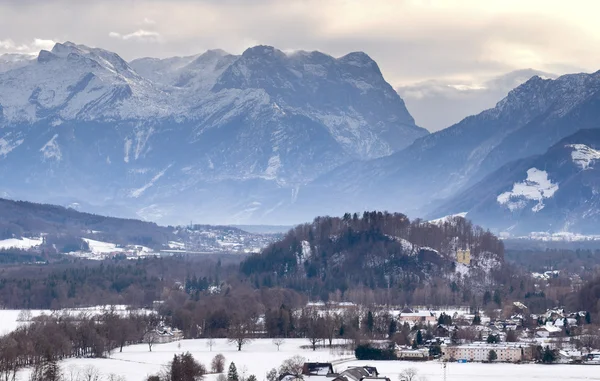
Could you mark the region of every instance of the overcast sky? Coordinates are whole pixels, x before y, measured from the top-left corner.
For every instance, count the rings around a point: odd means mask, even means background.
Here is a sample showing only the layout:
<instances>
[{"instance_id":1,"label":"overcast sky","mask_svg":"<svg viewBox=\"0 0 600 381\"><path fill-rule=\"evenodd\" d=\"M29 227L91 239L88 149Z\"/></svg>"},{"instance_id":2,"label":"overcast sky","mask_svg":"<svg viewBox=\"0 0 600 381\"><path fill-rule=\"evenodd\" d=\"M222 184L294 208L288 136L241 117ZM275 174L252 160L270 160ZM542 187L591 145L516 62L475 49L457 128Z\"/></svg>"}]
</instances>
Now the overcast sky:
<instances>
[{"instance_id":1,"label":"overcast sky","mask_svg":"<svg viewBox=\"0 0 600 381\"><path fill-rule=\"evenodd\" d=\"M245 48L258 44L272 45L284 50L318 50L337 56L353 51L363 50L378 62L387 80L395 86L407 85L431 79L458 84L482 83L492 77L518 69L531 68L558 74L600 69L600 24L597 20L600 13L600 1L588 0L287 0L0 0L0 52L28 52L51 48L53 41L71 41L115 51L128 60L143 56L160 57L197 54L211 48L220 48L233 53L241 53Z\"/></svg>"}]
</instances>

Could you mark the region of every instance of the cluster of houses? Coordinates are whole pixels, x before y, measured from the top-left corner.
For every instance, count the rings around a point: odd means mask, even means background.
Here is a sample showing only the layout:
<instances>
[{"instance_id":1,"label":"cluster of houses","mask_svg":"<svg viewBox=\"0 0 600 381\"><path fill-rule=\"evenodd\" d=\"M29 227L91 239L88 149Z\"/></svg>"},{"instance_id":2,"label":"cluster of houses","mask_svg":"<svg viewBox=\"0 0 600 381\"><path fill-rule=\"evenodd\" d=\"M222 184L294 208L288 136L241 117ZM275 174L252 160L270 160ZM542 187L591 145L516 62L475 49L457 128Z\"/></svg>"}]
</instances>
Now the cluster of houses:
<instances>
[{"instance_id":1,"label":"cluster of houses","mask_svg":"<svg viewBox=\"0 0 600 381\"><path fill-rule=\"evenodd\" d=\"M436 356L446 361L477 362L495 361L502 362L524 362L533 360L535 347L543 346L556 350L557 357L555 361L562 363L575 363L600 364L600 353L593 352L585 354L574 349L567 334L582 331L573 329L589 322L589 315L586 311L568 312L563 308L553 308L540 315L525 315L526 306L519 302L514 302L514 315L504 319L490 319L481 315L477 324L474 323L475 314L454 312L451 324L443 324L435 313L428 311L416 311L406 308L401 311L398 320L409 325L430 326L435 325L434 333L435 339L424 342L422 346L396 346L396 358L403 360L428 360ZM532 319L533 323L524 327L525 319ZM468 339L460 332L469 331ZM439 349L434 352L430 349L435 346ZM415 338L409 335L411 341Z\"/></svg>"},{"instance_id":2,"label":"cluster of houses","mask_svg":"<svg viewBox=\"0 0 600 381\"><path fill-rule=\"evenodd\" d=\"M381 376L376 368L371 366L361 366L349 367L344 371L337 373L334 370L332 363L324 363L308 362L303 364L302 374L296 374L284 373L279 376L279 381L379 381L392 381L387 377Z\"/></svg>"}]
</instances>

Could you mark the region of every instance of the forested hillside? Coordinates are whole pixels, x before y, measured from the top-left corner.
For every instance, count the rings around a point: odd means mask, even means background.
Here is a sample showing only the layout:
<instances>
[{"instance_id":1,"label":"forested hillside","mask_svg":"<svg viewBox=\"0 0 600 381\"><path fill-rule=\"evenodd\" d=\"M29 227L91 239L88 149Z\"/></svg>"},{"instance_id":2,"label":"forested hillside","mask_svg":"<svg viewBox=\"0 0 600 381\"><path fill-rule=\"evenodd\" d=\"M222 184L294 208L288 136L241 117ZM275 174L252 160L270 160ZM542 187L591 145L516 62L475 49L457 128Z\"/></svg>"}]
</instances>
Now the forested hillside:
<instances>
[{"instance_id":1,"label":"forested hillside","mask_svg":"<svg viewBox=\"0 0 600 381\"><path fill-rule=\"evenodd\" d=\"M87 233L95 232L95 239L106 239L112 242L126 244L133 243L150 246L160 245L174 239L173 229L159 226L154 223L131 219L125 219L102 216L94 214L80 212L74 209L53 205L33 203L29 202L0 199L0 239L27 236L38 236L43 233L49 236L48 240L57 239L53 237L62 237L62 242L68 236L76 237L76 241Z\"/></svg>"},{"instance_id":2,"label":"forested hillside","mask_svg":"<svg viewBox=\"0 0 600 381\"><path fill-rule=\"evenodd\" d=\"M439 279L445 279L444 283L458 287L477 277L480 286L494 282L493 273L501 269L504 251L502 242L492 234L460 217L437 223L431 223L420 220L410 221L404 214L381 212L365 212L362 216L347 214L343 218L329 217L318 217L310 224L299 225L293 229L280 241L270 245L261 252L246 259L241 266L242 272L251 278L256 286L266 286L279 285L305 291L311 291L313 295L323 296L336 291L343 293L357 287L411 291L425 283L434 283ZM470 249L472 261L470 267L456 263L456 250Z\"/></svg>"}]
</instances>

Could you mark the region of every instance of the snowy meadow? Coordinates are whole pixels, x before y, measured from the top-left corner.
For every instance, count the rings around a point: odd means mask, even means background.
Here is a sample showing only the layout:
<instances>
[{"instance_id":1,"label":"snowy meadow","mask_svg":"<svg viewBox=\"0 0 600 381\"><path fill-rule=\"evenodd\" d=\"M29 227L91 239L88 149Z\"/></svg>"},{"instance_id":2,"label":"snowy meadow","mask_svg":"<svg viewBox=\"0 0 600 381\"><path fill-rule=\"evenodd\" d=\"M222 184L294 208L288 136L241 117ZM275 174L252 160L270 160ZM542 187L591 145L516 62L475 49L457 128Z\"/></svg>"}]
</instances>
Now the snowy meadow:
<instances>
[{"instance_id":1,"label":"snowy meadow","mask_svg":"<svg viewBox=\"0 0 600 381\"><path fill-rule=\"evenodd\" d=\"M69 375L84 372L92 365L105 377L111 374L124 377L128 381L143 381L150 375L158 372L177 354L188 351L199 361L208 366L215 355L220 353L225 356L227 366L234 361L240 376L256 375L258 380L266 380L266 374L271 368L276 368L285 360L297 354L312 362L333 362L335 372L343 371L348 367L369 365L377 367L381 375L397 381L400 373L407 368L416 368L420 377L429 381L443 380L443 367L439 361L421 362L393 361L356 361L351 353L321 348L314 351L305 347L310 343L305 339L287 339L278 349L271 339L257 339L246 345L239 351L225 339L216 339L211 349L206 339L185 340L164 344L156 344L150 353L147 345L143 344L125 347L122 353L116 352L106 359L83 358L71 359L61 362L62 370ZM518 380L522 381L559 380L600 380L600 369L594 366L576 365L499 364L465 363L449 363L446 372L446 381L471 381L480 380L499 381ZM25 371L19 374L18 381L27 381L29 374ZM210 374L205 377L205 381L216 381L217 374Z\"/></svg>"}]
</instances>

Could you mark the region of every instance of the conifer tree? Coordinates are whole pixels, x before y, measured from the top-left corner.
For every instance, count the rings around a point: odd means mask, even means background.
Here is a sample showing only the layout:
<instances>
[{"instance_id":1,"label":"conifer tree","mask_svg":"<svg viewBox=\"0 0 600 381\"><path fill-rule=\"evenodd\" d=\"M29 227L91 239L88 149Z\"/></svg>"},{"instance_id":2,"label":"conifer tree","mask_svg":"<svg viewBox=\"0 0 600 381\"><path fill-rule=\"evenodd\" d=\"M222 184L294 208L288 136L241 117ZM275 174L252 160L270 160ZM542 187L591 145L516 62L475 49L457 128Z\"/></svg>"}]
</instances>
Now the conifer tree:
<instances>
[{"instance_id":1,"label":"conifer tree","mask_svg":"<svg viewBox=\"0 0 600 381\"><path fill-rule=\"evenodd\" d=\"M239 381L239 378L236 366L234 362L232 362L229 367L227 378L228 381Z\"/></svg>"}]
</instances>

